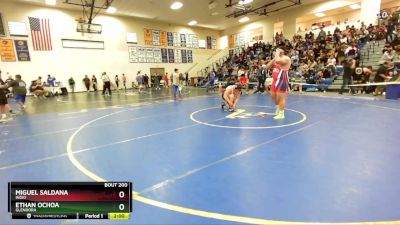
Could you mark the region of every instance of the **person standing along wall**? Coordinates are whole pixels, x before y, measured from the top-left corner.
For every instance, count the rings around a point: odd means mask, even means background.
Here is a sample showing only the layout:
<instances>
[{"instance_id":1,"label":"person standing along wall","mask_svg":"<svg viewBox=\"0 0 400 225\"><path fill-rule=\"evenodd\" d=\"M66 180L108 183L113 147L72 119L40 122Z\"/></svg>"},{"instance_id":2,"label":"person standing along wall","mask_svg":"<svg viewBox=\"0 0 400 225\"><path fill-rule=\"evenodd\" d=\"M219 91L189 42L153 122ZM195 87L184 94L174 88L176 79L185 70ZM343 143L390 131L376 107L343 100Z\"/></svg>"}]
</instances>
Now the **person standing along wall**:
<instances>
[{"instance_id":1,"label":"person standing along wall","mask_svg":"<svg viewBox=\"0 0 400 225\"><path fill-rule=\"evenodd\" d=\"M119 79L118 75L115 75L115 79L116 89L119 90Z\"/></svg>"},{"instance_id":2,"label":"person standing along wall","mask_svg":"<svg viewBox=\"0 0 400 225\"><path fill-rule=\"evenodd\" d=\"M169 77L167 72L164 77L164 86L167 87L169 86Z\"/></svg>"},{"instance_id":3,"label":"person standing along wall","mask_svg":"<svg viewBox=\"0 0 400 225\"><path fill-rule=\"evenodd\" d=\"M101 80L102 78L103 84L103 90L102 95L105 95L106 90L108 90L108 91L107 95L111 96L111 84L109 76L105 73L107 72L103 72L102 75Z\"/></svg>"},{"instance_id":4,"label":"person standing along wall","mask_svg":"<svg viewBox=\"0 0 400 225\"><path fill-rule=\"evenodd\" d=\"M74 79L72 78L74 77L70 77L68 81L68 83L70 87L72 93L74 93L75 83Z\"/></svg>"},{"instance_id":5,"label":"person standing along wall","mask_svg":"<svg viewBox=\"0 0 400 225\"><path fill-rule=\"evenodd\" d=\"M123 72L122 77L122 79L125 92L127 88L126 87L126 82L127 80L125 75Z\"/></svg>"},{"instance_id":6,"label":"person standing along wall","mask_svg":"<svg viewBox=\"0 0 400 225\"><path fill-rule=\"evenodd\" d=\"M85 75L85 76L83 80L84 83L88 94L89 92L90 94L90 78L89 80L88 75Z\"/></svg>"},{"instance_id":7,"label":"person standing along wall","mask_svg":"<svg viewBox=\"0 0 400 225\"><path fill-rule=\"evenodd\" d=\"M93 75L92 78L92 83L94 91L97 92L97 79L95 75Z\"/></svg>"}]
</instances>

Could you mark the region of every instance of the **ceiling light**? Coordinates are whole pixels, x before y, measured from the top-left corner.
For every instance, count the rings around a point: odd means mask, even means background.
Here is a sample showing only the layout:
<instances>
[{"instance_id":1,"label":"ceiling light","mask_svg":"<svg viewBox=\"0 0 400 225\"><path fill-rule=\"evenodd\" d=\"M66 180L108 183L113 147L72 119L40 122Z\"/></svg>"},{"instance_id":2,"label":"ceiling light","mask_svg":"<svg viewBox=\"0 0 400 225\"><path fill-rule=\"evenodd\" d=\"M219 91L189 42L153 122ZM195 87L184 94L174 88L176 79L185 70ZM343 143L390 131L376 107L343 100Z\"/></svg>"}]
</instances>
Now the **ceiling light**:
<instances>
[{"instance_id":1,"label":"ceiling light","mask_svg":"<svg viewBox=\"0 0 400 225\"><path fill-rule=\"evenodd\" d=\"M252 0L240 0L238 3L238 4L243 5L249 4L250 3L254 1Z\"/></svg>"},{"instance_id":2,"label":"ceiling light","mask_svg":"<svg viewBox=\"0 0 400 225\"><path fill-rule=\"evenodd\" d=\"M181 2L174 2L170 7L171 9L176 10L180 9L183 5Z\"/></svg>"},{"instance_id":3,"label":"ceiling light","mask_svg":"<svg viewBox=\"0 0 400 225\"><path fill-rule=\"evenodd\" d=\"M48 5L56 5L56 0L47 0L44 2Z\"/></svg>"},{"instance_id":4,"label":"ceiling light","mask_svg":"<svg viewBox=\"0 0 400 225\"><path fill-rule=\"evenodd\" d=\"M353 4L349 6L351 7L349 8L354 9L359 9L362 7L358 4Z\"/></svg>"},{"instance_id":5,"label":"ceiling light","mask_svg":"<svg viewBox=\"0 0 400 225\"><path fill-rule=\"evenodd\" d=\"M320 12L318 13L313 14L318 17L324 17L325 15L326 14Z\"/></svg>"},{"instance_id":6,"label":"ceiling light","mask_svg":"<svg viewBox=\"0 0 400 225\"><path fill-rule=\"evenodd\" d=\"M240 21L238 22L242 23L246 22L250 20L249 17L244 17L238 20Z\"/></svg>"},{"instance_id":7,"label":"ceiling light","mask_svg":"<svg viewBox=\"0 0 400 225\"><path fill-rule=\"evenodd\" d=\"M189 22L188 25L193 26L197 24L197 21L195 20L193 20Z\"/></svg>"},{"instance_id":8,"label":"ceiling light","mask_svg":"<svg viewBox=\"0 0 400 225\"><path fill-rule=\"evenodd\" d=\"M112 6L108 7L106 11L107 13L111 13L111 14L116 12L118 10L114 7L110 7Z\"/></svg>"}]
</instances>

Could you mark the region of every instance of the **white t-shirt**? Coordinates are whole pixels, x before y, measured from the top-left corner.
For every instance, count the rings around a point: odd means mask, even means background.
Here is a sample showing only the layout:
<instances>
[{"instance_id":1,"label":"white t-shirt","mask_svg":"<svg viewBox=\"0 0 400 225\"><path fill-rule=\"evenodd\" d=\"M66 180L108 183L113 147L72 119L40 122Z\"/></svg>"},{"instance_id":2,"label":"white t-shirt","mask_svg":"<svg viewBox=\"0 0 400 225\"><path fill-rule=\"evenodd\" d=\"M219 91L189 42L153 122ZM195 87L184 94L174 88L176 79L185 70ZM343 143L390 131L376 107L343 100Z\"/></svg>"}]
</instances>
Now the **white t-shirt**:
<instances>
[{"instance_id":1,"label":"white t-shirt","mask_svg":"<svg viewBox=\"0 0 400 225\"><path fill-rule=\"evenodd\" d=\"M104 74L104 76L103 74L101 78L103 82L109 82L110 80L108 76L109 75Z\"/></svg>"},{"instance_id":2,"label":"white t-shirt","mask_svg":"<svg viewBox=\"0 0 400 225\"><path fill-rule=\"evenodd\" d=\"M180 82L179 84L179 73L174 72L172 75L172 81L173 85L178 86L179 86Z\"/></svg>"},{"instance_id":3,"label":"white t-shirt","mask_svg":"<svg viewBox=\"0 0 400 225\"><path fill-rule=\"evenodd\" d=\"M334 58L329 58L327 62L329 67L330 65L334 66L336 65L336 59Z\"/></svg>"}]
</instances>

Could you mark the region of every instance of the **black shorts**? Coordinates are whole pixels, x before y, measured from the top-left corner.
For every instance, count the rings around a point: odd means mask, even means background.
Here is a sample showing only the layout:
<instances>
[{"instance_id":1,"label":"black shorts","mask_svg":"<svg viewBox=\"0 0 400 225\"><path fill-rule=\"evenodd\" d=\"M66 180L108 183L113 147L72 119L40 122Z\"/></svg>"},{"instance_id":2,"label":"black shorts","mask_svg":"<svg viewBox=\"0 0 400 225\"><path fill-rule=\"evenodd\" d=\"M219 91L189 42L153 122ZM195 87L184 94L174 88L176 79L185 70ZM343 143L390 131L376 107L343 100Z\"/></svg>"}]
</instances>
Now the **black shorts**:
<instances>
[{"instance_id":1,"label":"black shorts","mask_svg":"<svg viewBox=\"0 0 400 225\"><path fill-rule=\"evenodd\" d=\"M0 105L4 105L8 104L7 97L5 95L1 94L0 97Z\"/></svg>"}]
</instances>

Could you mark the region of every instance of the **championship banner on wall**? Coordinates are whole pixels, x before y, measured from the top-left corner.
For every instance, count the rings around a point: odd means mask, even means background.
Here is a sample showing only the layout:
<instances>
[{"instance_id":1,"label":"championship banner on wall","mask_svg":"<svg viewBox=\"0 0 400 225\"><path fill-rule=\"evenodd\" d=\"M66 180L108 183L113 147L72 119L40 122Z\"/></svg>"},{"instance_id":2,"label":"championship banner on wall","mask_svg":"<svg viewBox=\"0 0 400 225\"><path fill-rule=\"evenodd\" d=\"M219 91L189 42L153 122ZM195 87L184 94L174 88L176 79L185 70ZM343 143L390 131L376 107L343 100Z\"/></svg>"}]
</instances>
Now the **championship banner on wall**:
<instances>
[{"instance_id":1,"label":"championship banner on wall","mask_svg":"<svg viewBox=\"0 0 400 225\"><path fill-rule=\"evenodd\" d=\"M161 52L162 63L168 63L168 53L167 49L163 48L162 47Z\"/></svg>"},{"instance_id":2,"label":"championship banner on wall","mask_svg":"<svg viewBox=\"0 0 400 225\"><path fill-rule=\"evenodd\" d=\"M132 63L137 63L138 61L138 52L137 47L128 47L129 58L129 62Z\"/></svg>"},{"instance_id":3,"label":"championship banner on wall","mask_svg":"<svg viewBox=\"0 0 400 225\"><path fill-rule=\"evenodd\" d=\"M174 55L174 49L168 49L168 62L170 63L174 63L175 62Z\"/></svg>"},{"instance_id":4,"label":"championship banner on wall","mask_svg":"<svg viewBox=\"0 0 400 225\"><path fill-rule=\"evenodd\" d=\"M163 31L160 31L160 43L162 47L167 47L167 32Z\"/></svg>"},{"instance_id":5,"label":"championship banner on wall","mask_svg":"<svg viewBox=\"0 0 400 225\"><path fill-rule=\"evenodd\" d=\"M153 49L154 59L154 63L160 63L162 62L161 55L161 49L159 48L155 48Z\"/></svg>"},{"instance_id":6,"label":"championship banner on wall","mask_svg":"<svg viewBox=\"0 0 400 225\"><path fill-rule=\"evenodd\" d=\"M188 48L192 48L193 47L192 42L192 34L187 34L186 47Z\"/></svg>"},{"instance_id":7,"label":"championship banner on wall","mask_svg":"<svg viewBox=\"0 0 400 225\"><path fill-rule=\"evenodd\" d=\"M181 50L181 53L182 63L187 63L187 51L185 50Z\"/></svg>"},{"instance_id":8,"label":"championship banner on wall","mask_svg":"<svg viewBox=\"0 0 400 225\"><path fill-rule=\"evenodd\" d=\"M186 34L180 34L181 47L186 47Z\"/></svg>"},{"instance_id":9,"label":"championship banner on wall","mask_svg":"<svg viewBox=\"0 0 400 225\"><path fill-rule=\"evenodd\" d=\"M152 33L153 41L153 45L158 46L160 45L160 31L158 30L153 30Z\"/></svg>"},{"instance_id":10,"label":"championship banner on wall","mask_svg":"<svg viewBox=\"0 0 400 225\"><path fill-rule=\"evenodd\" d=\"M235 41L233 33L232 35L229 35L229 48L232 49L235 47Z\"/></svg>"},{"instance_id":11,"label":"championship banner on wall","mask_svg":"<svg viewBox=\"0 0 400 225\"><path fill-rule=\"evenodd\" d=\"M175 54L175 63L181 63L181 50L176 49L174 50Z\"/></svg>"},{"instance_id":12,"label":"championship banner on wall","mask_svg":"<svg viewBox=\"0 0 400 225\"><path fill-rule=\"evenodd\" d=\"M146 62L149 63L154 63L154 55L153 48L146 48Z\"/></svg>"},{"instance_id":13,"label":"championship banner on wall","mask_svg":"<svg viewBox=\"0 0 400 225\"><path fill-rule=\"evenodd\" d=\"M179 33L174 32L173 34L174 42L174 47L180 47L180 37Z\"/></svg>"},{"instance_id":14,"label":"championship banner on wall","mask_svg":"<svg viewBox=\"0 0 400 225\"><path fill-rule=\"evenodd\" d=\"M16 56L14 50L14 45L12 40L10 39L0 39L0 49L1 61L6 62L15 62L16 60Z\"/></svg>"},{"instance_id":15,"label":"championship banner on wall","mask_svg":"<svg viewBox=\"0 0 400 225\"><path fill-rule=\"evenodd\" d=\"M28 48L28 44L26 40L14 40L16 50L17 54L18 61L31 61L30 58L29 50Z\"/></svg>"},{"instance_id":16,"label":"championship banner on wall","mask_svg":"<svg viewBox=\"0 0 400 225\"><path fill-rule=\"evenodd\" d=\"M0 12L0 36L5 36L6 35L5 30L4 24L3 21L2 15Z\"/></svg>"},{"instance_id":17,"label":"championship banner on wall","mask_svg":"<svg viewBox=\"0 0 400 225\"><path fill-rule=\"evenodd\" d=\"M167 42L168 46L173 47L174 45L174 40L173 33L171 32L167 32Z\"/></svg>"},{"instance_id":18,"label":"championship banner on wall","mask_svg":"<svg viewBox=\"0 0 400 225\"><path fill-rule=\"evenodd\" d=\"M189 63L193 63L193 57L192 50L187 50L187 62Z\"/></svg>"},{"instance_id":19,"label":"championship banner on wall","mask_svg":"<svg viewBox=\"0 0 400 225\"><path fill-rule=\"evenodd\" d=\"M197 35L193 35L192 38L192 44L193 48L199 48L198 37Z\"/></svg>"},{"instance_id":20,"label":"championship banner on wall","mask_svg":"<svg viewBox=\"0 0 400 225\"><path fill-rule=\"evenodd\" d=\"M139 46L137 50L138 52L138 59L139 63L146 63L146 48L140 47Z\"/></svg>"},{"instance_id":21,"label":"championship banner on wall","mask_svg":"<svg viewBox=\"0 0 400 225\"><path fill-rule=\"evenodd\" d=\"M144 29L144 33L145 45L152 45L153 43L153 36L152 38L153 33L152 30L148 29Z\"/></svg>"}]
</instances>

